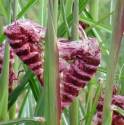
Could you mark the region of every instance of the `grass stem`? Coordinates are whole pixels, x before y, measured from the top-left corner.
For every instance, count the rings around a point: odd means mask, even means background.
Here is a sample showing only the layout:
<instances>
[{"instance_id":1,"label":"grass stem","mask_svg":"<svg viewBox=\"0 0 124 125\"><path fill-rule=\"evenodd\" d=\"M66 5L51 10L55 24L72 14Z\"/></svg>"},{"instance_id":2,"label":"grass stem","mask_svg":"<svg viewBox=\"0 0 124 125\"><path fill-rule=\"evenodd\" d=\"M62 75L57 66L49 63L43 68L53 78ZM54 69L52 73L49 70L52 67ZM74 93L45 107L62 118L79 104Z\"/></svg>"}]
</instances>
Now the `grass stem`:
<instances>
[{"instance_id":1,"label":"grass stem","mask_svg":"<svg viewBox=\"0 0 124 125\"><path fill-rule=\"evenodd\" d=\"M8 43L6 39L5 45L4 52L4 54L3 65L0 77L0 94L1 92L0 97L0 121L4 121L9 119L8 108L8 93L9 95L8 91L9 75L9 68L10 48ZM11 14L9 11L8 15L9 15L7 24L8 23L12 22L11 21ZM9 4L8 6L10 10L11 8L11 3L9 0Z\"/></svg>"},{"instance_id":2,"label":"grass stem","mask_svg":"<svg viewBox=\"0 0 124 125\"><path fill-rule=\"evenodd\" d=\"M12 4L12 13L13 11L12 15L11 19L12 17L12 21L15 21L16 20L17 10L18 10L17 5L19 4L18 1L19 0L13 0L11 4ZM16 114L16 103L13 105L12 106L9 110L9 119L14 119ZM14 67L16 70L16 74L18 71L18 59L16 56L15 59Z\"/></svg>"},{"instance_id":3,"label":"grass stem","mask_svg":"<svg viewBox=\"0 0 124 125\"><path fill-rule=\"evenodd\" d=\"M7 41L5 44L5 48L4 57L3 66L0 79L0 93L1 91L0 98L0 121L8 120L9 119L8 112L8 90L9 76L9 46Z\"/></svg>"},{"instance_id":4,"label":"grass stem","mask_svg":"<svg viewBox=\"0 0 124 125\"><path fill-rule=\"evenodd\" d=\"M73 13L72 27L71 38L73 40L78 40L79 38L78 30L79 22L79 0L74 0ZM73 125L78 125L79 118L78 115L78 110L79 112L78 107L79 109L78 99L75 99L70 108L70 124Z\"/></svg>"},{"instance_id":5,"label":"grass stem","mask_svg":"<svg viewBox=\"0 0 124 125\"><path fill-rule=\"evenodd\" d=\"M90 13L92 17L95 21L98 21L99 15L99 0L90 0Z\"/></svg>"},{"instance_id":6,"label":"grass stem","mask_svg":"<svg viewBox=\"0 0 124 125\"><path fill-rule=\"evenodd\" d=\"M60 115L59 117L60 111L60 105L59 82L59 64L58 66L59 62L57 44L57 24L58 6L58 0L48 0L48 22L47 27L48 29L46 34L45 51L45 85L45 111L46 125L59 125L60 123Z\"/></svg>"},{"instance_id":7,"label":"grass stem","mask_svg":"<svg viewBox=\"0 0 124 125\"><path fill-rule=\"evenodd\" d=\"M124 23L123 25L124 19L124 0L118 0L116 4L117 5L116 8L115 18L113 28L114 26L113 30L112 43L110 53L109 60L110 58L108 66L109 67L108 70L106 85L105 92L104 106L103 113L103 125L111 125L111 109L110 109L112 97L112 85L114 81L114 77L116 69L119 53L120 48L121 44L122 37L124 29Z\"/></svg>"}]
</instances>

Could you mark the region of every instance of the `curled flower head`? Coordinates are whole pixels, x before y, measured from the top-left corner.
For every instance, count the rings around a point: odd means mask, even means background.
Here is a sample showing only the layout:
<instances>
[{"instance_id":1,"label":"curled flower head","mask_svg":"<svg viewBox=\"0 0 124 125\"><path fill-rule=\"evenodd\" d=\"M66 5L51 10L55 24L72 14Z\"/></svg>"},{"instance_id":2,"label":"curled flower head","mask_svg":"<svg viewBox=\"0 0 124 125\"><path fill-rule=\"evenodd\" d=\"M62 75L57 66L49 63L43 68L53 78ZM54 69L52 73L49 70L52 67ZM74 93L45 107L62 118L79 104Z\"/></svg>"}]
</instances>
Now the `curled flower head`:
<instances>
[{"instance_id":1,"label":"curled flower head","mask_svg":"<svg viewBox=\"0 0 124 125\"><path fill-rule=\"evenodd\" d=\"M97 110L96 117L95 122L96 120L96 125L102 125L102 121L103 109L103 103L104 105L103 101L104 101L103 97L100 97L99 102L97 106ZM113 111L112 120L112 125L124 125L124 116L123 116L116 111ZM116 106L117 106L123 109L124 109L124 96L118 95L113 95L112 100L112 108L114 104Z\"/></svg>"},{"instance_id":2,"label":"curled flower head","mask_svg":"<svg viewBox=\"0 0 124 125\"><path fill-rule=\"evenodd\" d=\"M98 67L100 63L100 59L101 55L100 52L99 45L96 39L92 38L87 38L89 39L78 40L80 41L75 41L59 40L57 44L58 45L60 61L62 61L61 65L59 66L62 66L60 74L60 84L61 90L60 88L61 99L61 103L62 109L69 106L74 99L78 96L79 92L91 79L94 74L95 74Z\"/></svg>"},{"instance_id":3,"label":"curled flower head","mask_svg":"<svg viewBox=\"0 0 124 125\"><path fill-rule=\"evenodd\" d=\"M13 49L14 51L24 63L28 65L37 76L37 77L41 83L42 84L43 84L42 77L43 72L42 67L42 46L40 46L40 40L44 39L45 35L45 28L43 28L37 24L29 20L18 20L7 26L6 27L4 30L4 32L9 39L8 41L10 45Z\"/></svg>"},{"instance_id":4,"label":"curled flower head","mask_svg":"<svg viewBox=\"0 0 124 125\"><path fill-rule=\"evenodd\" d=\"M16 20L16 21L9 25L4 28L4 32L6 36L7 35L8 38L12 40L18 40L16 39L20 40L19 39L27 40L29 42L35 43L41 41L39 40L45 37L46 29L42 27L36 23L35 23L30 20Z\"/></svg>"},{"instance_id":5,"label":"curled flower head","mask_svg":"<svg viewBox=\"0 0 124 125\"><path fill-rule=\"evenodd\" d=\"M96 70L98 67L100 63L100 55L101 57L98 41L94 38L87 38L82 40L76 41L71 41L64 39L58 39L57 46L58 46L59 54L59 62L60 88L61 104L62 110L66 107L68 107L74 99L78 96L80 89L84 87L89 81L96 72ZM18 20L16 21L5 28L5 34L8 36L10 45L13 49L15 53L19 56L22 61L29 66L29 67L35 74L39 80L42 85L43 85L43 73L44 67L43 69L44 55L43 53L44 49L43 43L40 47L42 49L39 49L39 44L40 40L44 39L45 35L46 29L31 21L27 20ZM14 29L15 26L15 31Z\"/></svg>"}]
</instances>

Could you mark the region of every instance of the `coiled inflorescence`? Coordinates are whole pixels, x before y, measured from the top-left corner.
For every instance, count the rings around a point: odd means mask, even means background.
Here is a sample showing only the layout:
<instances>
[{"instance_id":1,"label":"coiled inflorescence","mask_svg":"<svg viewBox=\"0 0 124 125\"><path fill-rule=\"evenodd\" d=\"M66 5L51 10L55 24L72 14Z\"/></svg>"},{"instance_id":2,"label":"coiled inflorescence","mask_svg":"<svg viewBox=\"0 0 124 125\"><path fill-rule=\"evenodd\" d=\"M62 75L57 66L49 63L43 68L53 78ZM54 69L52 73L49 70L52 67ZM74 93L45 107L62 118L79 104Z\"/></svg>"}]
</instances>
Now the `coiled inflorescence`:
<instances>
[{"instance_id":1,"label":"coiled inflorescence","mask_svg":"<svg viewBox=\"0 0 124 125\"><path fill-rule=\"evenodd\" d=\"M60 72L61 84L60 82L61 88L61 104L62 108L69 106L70 104L76 96L78 96L80 90L90 81L92 77L96 72L98 66L100 62L100 51L98 43L95 38L90 38L86 39L78 41L68 41L60 40L58 43L59 53L59 57L65 60L66 61L65 64L63 64L65 67L61 69L61 67L60 66L61 71Z\"/></svg>"},{"instance_id":2,"label":"coiled inflorescence","mask_svg":"<svg viewBox=\"0 0 124 125\"><path fill-rule=\"evenodd\" d=\"M10 25L5 28L5 33L9 39L9 43L11 47L12 47L14 51L23 62L29 66L36 75L39 80L41 84L43 84L42 77L43 71L41 67L42 67L42 52L41 54L42 49L39 44L41 39L44 38L45 34L45 29L39 26L39 25L28 20L18 20L20 21L16 21Z\"/></svg>"},{"instance_id":3,"label":"coiled inflorescence","mask_svg":"<svg viewBox=\"0 0 124 125\"><path fill-rule=\"evenodd\" d=\"M100 97L99 102L97 106L97 111L95 121L96 123L94 124L98 125L102 125L102 121L103 111L104 98L102 97ZM114 110L112 117L112 125L124 125L124 116L123 116L115 111ZM119 107L123 109L124 109L124 96L118 95L113 95L112 98L112 105L118 106Z\"/></svg>"},{"instance_id":4,"label":"coiled inflorescence","mask_svg":"<svg viewBox=\"0 0 124 125\"><path fill-rule=\"evenodd\" d=\"M87 39L82 39L78 41L70 41L63 39L58 39L57 46L58 46L59 54L59 63L60 81L60 85L61 103L62 109L70 105L70 104L79 93L80 89L84 87L95 73L99 64L100 64L100 52L99 45L96 39L94 38L85 38ZM39 48L39 43L44 39L46 31L46 29L31 21L27 20L18 20L13 23L5 28L5 33L9 39L10 46L12 47L14 51L20 58L23 62L29 66L36 75L41 83L42 85L43 83L43 52L43 44Z\"/></svg>"}]
</instances>

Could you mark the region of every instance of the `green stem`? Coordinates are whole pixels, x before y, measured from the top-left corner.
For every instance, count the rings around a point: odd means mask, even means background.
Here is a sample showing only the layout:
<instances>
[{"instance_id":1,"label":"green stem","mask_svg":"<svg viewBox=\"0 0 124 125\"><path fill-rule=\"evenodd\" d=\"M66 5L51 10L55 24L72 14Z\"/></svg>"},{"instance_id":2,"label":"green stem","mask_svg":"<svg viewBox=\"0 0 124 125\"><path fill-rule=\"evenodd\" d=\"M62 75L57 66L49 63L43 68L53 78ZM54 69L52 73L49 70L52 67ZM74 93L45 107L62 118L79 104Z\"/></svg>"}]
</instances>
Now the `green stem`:
<instances>
[{"instance_id":1,"label":"green stem","mask_svg":"<svg viewBox=\"0 0 124 125\"><path fill-rule=\"evenodd\" d=\"M79 22L79 0L74 0L73 13L72 28L72 33L71 31L72 34L71 39L74 40L78 40L79 38L78 30ZM78 99L75 99L70 108L70 125L78 125L78 107L79 109Z\"/></svg>"},{"instance_id":2,"label":"green stem","mask_svg":"<svg viewBox=\"0 0 124 125\"><path fill-rule=\"evenodd\" d=\"M16 112L16 104L14 104L9 110L9 119L11 120L15 118Z\"/></svg>"},{"instance_id":3,"label":"green stem","mask_svg":"<svg viewBox=\"0 0 124 125\"><path fill-rule=\"evenodd\" d=\"M39 19L40 23L42 26L46 26L47 20L46 22L47 18L46 14L47 12L47 2L49 1L45 0L41 0L39 1L40 3L40 9L41 11L39 13Z\"/></svg>"},{"instance_id":4,"label":"green stem","mask_svg":"<svg viewBox=\"0 0 124 125\"><path fill-rule=\"evenodd\" d=\"M39 3L40 1L40 6L39 19L41 25L43 26L44 22L43 18L44 16L44 0L40 0Z\"/></svg>"},{"instance_id":5,"label":"green stem","mask_svg":"<svg viewBox=\"0 0 124 125\"><path fill-rule=\"evenodd\" d=\"M0 98L0 121L4 120L8 120L9 119L8 114L8 90L9 76L9 46L7 41L5 44L5 48L4 57L3 66L0 79L0 93L1 91Z\"/></svg>"},{"instance_id":6,"label":"green stem","mask_svg":"<svg viewBox=\"0 0 124 125\"><path fill-rule=\"evenodd\" d=\"M17 8L18 0L13 0L12 3L12 12L13 12L12 16L12 20L16 20L17 10ZM14 119L16 114L16 104L14 104L9 110L9 119ZM15 62L14 67L16 70L16 74L18 71L18 66L17 68L18 64L18 59L19 58L15 57Z\"/></svg>"},{"instance_id":7,"label":"green stem","mask_svg":"<svg viewBox=\"0 0 124 125\"><path fill-rule=\"evenodd\" d=\"M59 62L57 46L57 23L58 5L58 0L49 0L48 3L48 22L47 27L48 29L46 35L45 52L45 111L46 125L59 125L60 123L60 118L59 113L60 115L60 104L59 81L59 69L58 71L59 66Z\"/></svg>"},{"instance_id":8,"label":"green stem","mask_svg":"<svg viewBox=\"0 0 124 125\"><path fill-rule=\"evenodd\" d=\"M8 42L6 41L5 45L4 54L3 66L0 77L0 121L4 121L9 119L8 108L8 91L9 75L9 61L10 53L9 49L10 50ZM7 20L9 24L11 21L11 15L9 12L8 16L9 14L8 20ZM8 6L10 10L11 8L11 3L9 0L9 4Z\"/></svg>"},{"instance_id":9,"label":"green stem","mask_svg":"<svg viewBox=\"0 0 124 125\"><path fill-rule=\"evenodd\" d=\"M115 9L115 0L111 0L110 5L110 13L114 11ZM113 18L111 14L110 16L110 23L112 26L112 18Z\"/></svg>"},{"instance_id":10,"label":"green stem","mask_svg":"<svg viewBox=\"0 0 124 125\"><path fill-rule=\"evenodd\" d=\"M17 11L18 0L13 0L12 5L13 12L12 19L13 20L15 20L16 19Z\"/></svg>"},{"instance_id":11,"label":"green stem","mask_svg":"<svg viewBox=\"0 0 124 125\"><path fill-rule=\"evenodd\" d=\"M64 0L60 0L60 3L62 7L62 14L63 18L66 28L68 36L70 37L70 31L69 27L66 16L65 7Z\"/></svg>"},{"instance_id":12,"label":"green stem","mask_svg":"<svg viewBox=\"0 0 124 125\"><path fill-rule=\"evenodd\" d=\"M121 44L122 37L124 30L124 23L123 25L124 19L124 0L118 0L116 6L117 4L116 8L115 19L115 25L113 25L114 29L113 30L112 43L110 53L109 61L108 68L109 66L108 72L106 85L105 92L104 106L103 113L103 125L111 125L111 109L110 109L112 97L112 85L114 81L114 77L116 69L118 58L120 48Z\"/></svg>"},{"instance_id":13,"label":"green stem","mask_svg":"<svg viewBox=\"0 0 124 125\"><path fill-rule=\"evenodd\" d=\"M45 119L42 117L35 117L33 118L25 118L13 120L8 121L4 122L0 122L0 125L10 125L17 124L26 123L33 122L38 123L36 122L43 123L45 122Z\"/></svg>"},{"instance_id":14,"label":"green stem","mask_svg":"<svg viewBox=\"0 0 124 125\"><path fill-rule=\"evenodd\" d=\"M78 119L78 113L79 103L77 97L72 104L70 108L70 125L78 125L78 121L79 117Z\"/></svg>"},{"instance_id":15,"label":"green stem","mask_svg":"<svg viewBox=\"0 0 124 125\"><path fill-rule=\"evenodd\" d=\"M92 18L96 21L98 21L99 15L99 0L91 0L90 3L90 11Z\"/></svg>"},{"instance_id":16,"label":"green stem","mask_svg":"<svg viewBox=\"0 0 124 125\"><path fill-rule=\"evenodd\" d=\"M74 40L78 40L79 38L78 30L79 28L79 0L74 0L73 13L72 27L72 33L71 31L72 35L71 33L71 39Z\"/></svg>"},{"instance_id":17,"label":"green stem","mask_svg":"<svg viewBox=\"0 0 124 125\"><path fill-rule=\"evenodd\" d=\"M101 88L102 88L100 83L96 83L99 85L95 85L91 83L90 87L89 85L88 93L86 99L87 97L86 110L85 125L91 125L94 114L96 110L96 108L99 98L101 94Z\"/></svg>"}]
</instances>

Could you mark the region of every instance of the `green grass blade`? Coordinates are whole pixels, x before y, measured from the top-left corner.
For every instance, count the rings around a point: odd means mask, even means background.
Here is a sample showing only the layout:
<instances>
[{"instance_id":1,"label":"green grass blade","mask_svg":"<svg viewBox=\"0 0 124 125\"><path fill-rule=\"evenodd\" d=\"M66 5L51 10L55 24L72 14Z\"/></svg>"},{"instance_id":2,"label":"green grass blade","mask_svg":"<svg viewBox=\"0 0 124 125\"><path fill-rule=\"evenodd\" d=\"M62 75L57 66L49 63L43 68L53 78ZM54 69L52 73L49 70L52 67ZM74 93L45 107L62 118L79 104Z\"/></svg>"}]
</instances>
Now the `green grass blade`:
<instances>
[{"instance_id":1,"label":"green grass blade","mask_svg":"<svg viewBox=\"0 0 124 125\"><path fill-rule=\"evenodd\" d=\"M3 120L8 120L9 116L8 118L8 90L9 76L9 46L7 42L6 42L5 46L4 59L2 71L0 78L0 93L1 91L0 98L0 108L1 106L0 111L0 121Z\"/></svg>"},{"instance_id":2,"label":"green grass blade","mask_svg":"<svg viewBox=\"0 0 124 125\"><path fill-rule=\"evenodd\" d=\"M99 4L100 0L90 0L89 4L90 8L90 13L92 17L95 21L98 21L99 17Z\"/></svg>"},{"instance_id":3,"label":"green grass blade","mask_svg":"<svg viewBox=\"0 0 124 125\"><path fill-rule=\"evenodd\" d=\"M72 28L71 35L71 39L74 40L78 40L79 38L78 29L79 31L79 14L78 16L79 12L79 0L75 0L74 2L73 13ZM79 106L79 102L77 97L72 104L70 108L70 124L73 125L78 125L79 116L78 112L79 113L78 111L80 110L78 110Z\"/></svg>"},{"instance_id":4,"label":"green grass blade","mask_svg":"<svg viewBox=\"0 0 124 125\"><path fill-rule=\"evenodd\" d=\"M28 89L23 100L19 111L18 118L21 118L23 115L24 108L26 103L26 101L28 97L28 95L30 91L29 87Z\"/></svg>"},{"instance_id":5,"label":"green grass blade","mask_svg":"<svg viewBox=\"0 0 124 125\"><path fill-rule=\"evenodd\" d=\"M67 20L66 16L65 5L63 0L60 0L60 3L62 7L62 15L66 28L68 36L69 37L71 37L69 26Z\"/></svg>"},{"instance_id":6,"label":"green grass blade","mask_svg":"<svg viewBox=\"0 0 124 125\"><path fill-rule=\"evenodd\" d=\"M37 81L33 78L30 78L29 83L30 86L33 94L36 101L37 102L39 98L40 94L42 90L41 86L39 82L35 82Z\"/></svg>"},{"instance_id":7,"label":"green grass blade","mask_svg":"<svg viewBox=\"0 0 124 125\"><path fill-rule=\"evenodd\" d=\"M45 111L46 125L59 125L60 123L60 102L59 85L59 73L58 75L59 69L58 70L59 66L58 52L57 47L57 26L58 8L58 0L49 0L48 3L48 23L47 27L48 29L46 34L45 51L45 74L44 79L45 77ZM53 113L54 111L54 115Z\"/></svg>"},{"instance_id":8,"label":"green grass blade","mask_svg":"<svg viewBox=\"0 0 124 125\"><path fill-rule=\"evenodd\" d=\"M20 82L20 83L11 94L9 97L9 102L8 107L10 108L15 102L19 96L29 84L28 82L30 78L34 76L32 72L29 70L28 70Z\"/></svg>"},{"instance_id":9,"label":"green grass blade","mask_svg":"<svg viewBox=\"0 0 124 125\"><path fill-rule=\"evenodd\" d=\"M6 36L3 34L1 35L0 36L0 44L5 40Z\"/></svg>"},{"instance_id":10,"label":"green grass blade","mask_svg":"<svg viewBox=\"0 0 124 125\"><path fill-rule=\"evenodd\" d=\"M108 14L107 15L96 22L97 21L94 21L90 18L82 16L80 18L81 21L91 26L87 28L86 31L88 31L93 28L99 28L101 30L105 31L109 33L112 33L112 29L110 25L101 24L106 18L111 17L109 16L113 14L113 12L112 12Z\"/></svg>"},{"instance_id":11,"label":"green grass blade","mask_svg":"<svg viewBox=\"0 0 124 125\"><path fill-rule=\"evenodd\" d=\"M88 101L86 106L87 106L86 110L85 125L91 125L93 117L95 113L99 98L101 94L101 90L102 88L100 83L95 82L95 84L91 85L90 85L88 93Z\"/></svg>"},{"instance_id":12,"label":"green grass blade","mask_svg":"<svg viewBox=\"0 0 124 125\"><path fill-rule=\"evenodd\" d=\"M33 123L31 122L36 123L44 123L45 121L46 120L42 117L34 117L32 118L24 118L13 120L8 121L4 122L0 122L0 125L12 125L16 124L29 123Z\"/></svg>"},{"instance_id":13,"label":"green grass blade","mask_svg":"<svg viewBox=\"0 0 124 125\"><path fill-rule=\"evenodd\" d=\"M9 68L10 48L8 43L6 40L4 51L4 57L2 70L0 76L0 90L1 94L0 95L0 121L8 120L9 119L8 108L8 98L9 94L8 92L9 76ZM8 15L10 16L6 19L8 19L7 22L8 23L12 22L11 21L11 17L10 19L11 15L11 14L9 11ZM8 8L11 9L11 4L9 0L9 3Z\"/></svg>"},{"instance_id":14,"label":"green grass blade","mask_svg":"<svg viewBox=\"0 0 124 125\"><path fill-rule=\"evenodd\" d=\"M89 0L79 0L79 16L81 14L87 4ZM66 32L66 28L63 22L58 28L58 36L62 37L62 35L63 37ZM73 17L71 13L67 18L67 20L69 27L70 27L72 23L72 19Z\"/></svg>"},{"instance_id":15,"label":"green grass blade","mask_svg":"<svg viewBox=\"0 0 124 125\"><path fill-rule=\"evenodd\" d=\"M22 8L21 12L19 12L18 16L17 14L17 19L21 17L21 16L25 16L23 15L28 11L29 7L30 9L32 5L33 6L38 0L29 0L27 4Z\"/></svg>"},{"instance_id":16,"label":"green grass blade","mask_svg":"<svg viewBox=\"0 0 124 125\"><path fill-rule=\"evenodd\" d=\"M2 12L2 13L6 20L8 19L8 15L9 16L7 11L2 0L0 0L0 9Z\"/></svg>"},{"instance_id":17,"label":"green grass blade","mask_svg":"<svg viewBox=\"0 0 124 125\"><path fill-rule=\"evenodd\" d=\"M107 77L107 79L105 93L104 105L103 116L103 125L111 125L111 111L110 106L111 108L112 92L112 87L114 80L115 73L118 60L119 52L121 44L124 28L123 26L124 26L123 24L124 20L124 1L122 0L118 0L116 6L117 4L116 10L115 21L113 27L114 27L113 30L112 43L110 53L109 60L110 58L108 66L109 67Z\"/></svg>"}]
</instances>

